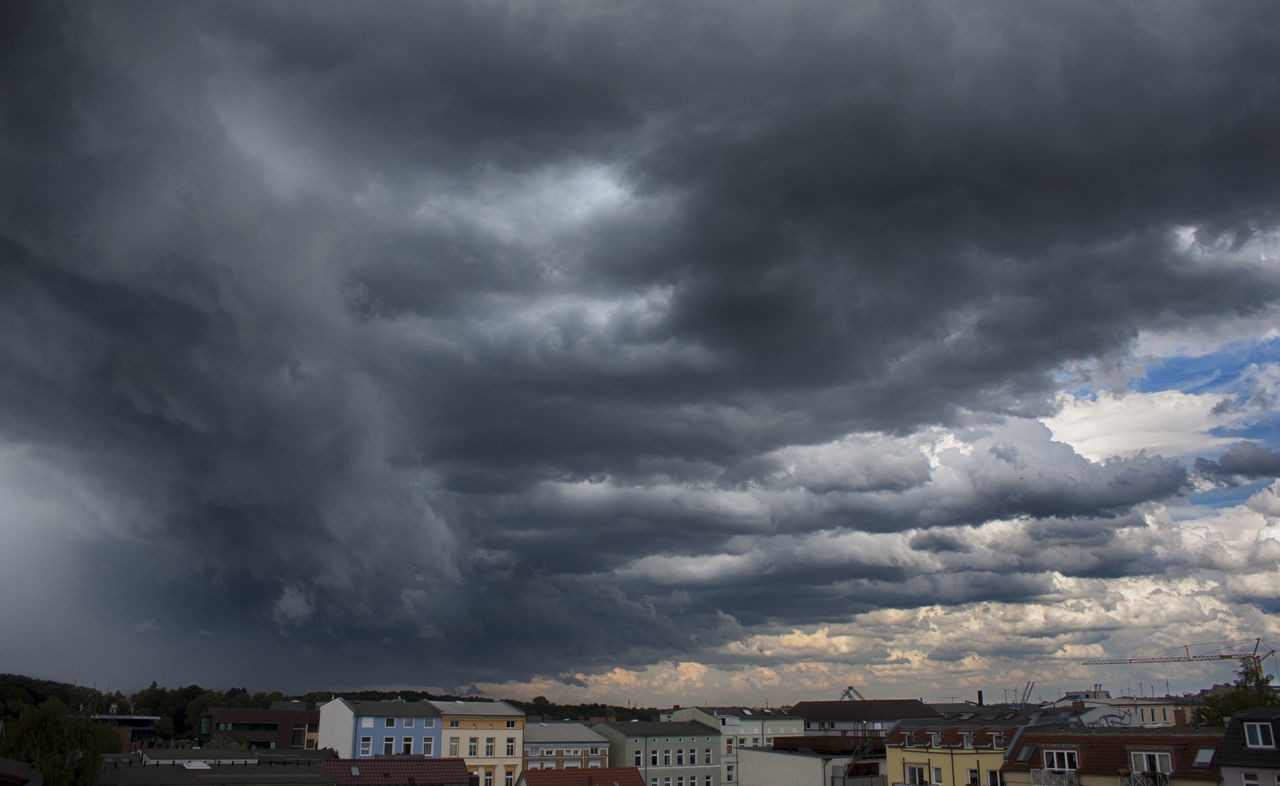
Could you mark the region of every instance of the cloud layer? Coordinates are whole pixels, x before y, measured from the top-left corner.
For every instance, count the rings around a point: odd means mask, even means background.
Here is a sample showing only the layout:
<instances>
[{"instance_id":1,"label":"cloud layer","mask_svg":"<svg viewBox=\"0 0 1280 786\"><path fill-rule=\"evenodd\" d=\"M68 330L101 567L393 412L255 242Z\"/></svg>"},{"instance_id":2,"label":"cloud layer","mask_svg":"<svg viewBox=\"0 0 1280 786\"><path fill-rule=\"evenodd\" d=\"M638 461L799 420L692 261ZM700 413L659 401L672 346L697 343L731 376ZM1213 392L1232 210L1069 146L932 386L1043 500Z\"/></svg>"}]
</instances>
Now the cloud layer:
<instances>
[{"instance_id":1,"label":"cloud layer","mask_svg":"<svg viewBox=\"0 0 1280 786\"><path fill-rule=\"evenodd\" d=\"M748 671L793 699L831 694L853 662L890 684L917 685L927 663L968 664L954 679L980 686L1018 658L1049 664L1153 643L1130 634L1154 608L1202 641L1280 634L1260 610L1277 604L1274 477L1277 345L1261 328L1280 306L1278 9L1267 3L1032 7L1019 4L566 4L17 6L4 10L4 199L0 209L0 536L11 542L5 583L37 583L52 565L75 577L34 610L0 606L0 619L33 636L0 649L13 668L124 680L272 681L273 688L381 684L539 686L541 680L600 695L686 680L740 698ZM48 656L81 634L36 635L41 619L58 612L130 652L157 653L141 667ZM1150 348L1168 358L1233 358L1230 375L1156 374Z\"/></svg>"}]
</instances>

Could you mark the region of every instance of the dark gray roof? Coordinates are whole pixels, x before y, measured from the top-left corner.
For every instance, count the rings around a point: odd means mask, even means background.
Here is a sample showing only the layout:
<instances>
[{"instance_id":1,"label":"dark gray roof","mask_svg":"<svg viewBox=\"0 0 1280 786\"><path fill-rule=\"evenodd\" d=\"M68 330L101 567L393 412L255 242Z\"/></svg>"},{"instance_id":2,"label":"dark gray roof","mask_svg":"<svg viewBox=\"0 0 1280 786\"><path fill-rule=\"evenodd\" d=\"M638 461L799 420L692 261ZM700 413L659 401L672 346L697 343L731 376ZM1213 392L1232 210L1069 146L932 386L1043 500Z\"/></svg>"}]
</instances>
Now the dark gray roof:
<instances>
[{"instance_id":1,"label":"dark gray roof","mask_svg":"<svg viewBox=\"0 0 1280 786\"><path fill-rule=\"evenodd\" d=\"M302 760L294 763L217 765L197 766L192 761L144 765L136 758L125 756L107 757L96 781L96 786L218 786L223 783L232 786L332 786L337 782L318 760Z\"/></svg>"},{"instance_id":2,"label":"dark gray roof","mask_svg":"<svg viewBox=\"0 0 1280 786\"><path fill-rule=\"evenodd\" d=\"M439 717L441 713L439 709L429 701L347 701L358 716L390 717Z\"/></svg>"},{"instance_id":3,"label":"dark gray roof","mask_svg":"<svg viewBox=\"0 0 1280 786\"><path fill-rule=\"evenodd\" d=\"M706 736L710 735L719 736L719 729L696 721L644 722L637 721L633 722L609 722L597 724L596 728L609 727L629 737Z\"/></svg>"},{"instance_id":4,"label":"dark gray roof","mask_svg":"<svg viewBox=\"0 0 1280 786\"><path fill-rule=\"evenodd\" d=\"M1261 769L1280 769L1280 753L1277 748L1264 749L1246 747L1243 723L1269 723L1272 729L1272 741L1280 740L1280 706L1254 708L1236 712L1230 718L1214 762L1220 766L1243 767L1253 767Z\"/></svg>"}]
</instances>

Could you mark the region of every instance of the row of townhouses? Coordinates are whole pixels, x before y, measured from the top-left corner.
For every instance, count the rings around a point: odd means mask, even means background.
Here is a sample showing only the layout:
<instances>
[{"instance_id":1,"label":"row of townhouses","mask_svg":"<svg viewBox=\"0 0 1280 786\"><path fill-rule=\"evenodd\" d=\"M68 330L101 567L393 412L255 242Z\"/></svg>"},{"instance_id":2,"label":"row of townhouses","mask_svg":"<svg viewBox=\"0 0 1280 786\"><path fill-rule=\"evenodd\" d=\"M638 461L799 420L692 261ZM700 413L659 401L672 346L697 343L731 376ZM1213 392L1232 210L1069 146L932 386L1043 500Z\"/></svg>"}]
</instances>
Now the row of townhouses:
<instances>
[{"instance_id":1,"label":"row of townhouses","mask_svg":"<svg viewBox=\"0 0 1280 786\"><path fill-rule=\"evenodd\" d=\"M309 771L317 779L338 771L341 786L396 786L394 772L406 773L412 786L427 786L428 772L463 774L470 786L571 786L584 777L586 786L775 786L782 783L821 786L1280 786L1280 707L1237 712L1226 729L1188 726L1190 714L1174 700L1132 707L1100 697L1070 697L1059 702L1035 706L924 703L915 699L801 702L787 709L732 706L673 707L651 722L550 722L527 718L520 709L501 701L359 701L336 698L311 712L292 704L264 710L210 710L204 719L213 743L232 740L267 753L337 761ZM100 786L127 786L127 780ZM239 759L220 763L234 768Z\"/></svg>"}]
</instances>

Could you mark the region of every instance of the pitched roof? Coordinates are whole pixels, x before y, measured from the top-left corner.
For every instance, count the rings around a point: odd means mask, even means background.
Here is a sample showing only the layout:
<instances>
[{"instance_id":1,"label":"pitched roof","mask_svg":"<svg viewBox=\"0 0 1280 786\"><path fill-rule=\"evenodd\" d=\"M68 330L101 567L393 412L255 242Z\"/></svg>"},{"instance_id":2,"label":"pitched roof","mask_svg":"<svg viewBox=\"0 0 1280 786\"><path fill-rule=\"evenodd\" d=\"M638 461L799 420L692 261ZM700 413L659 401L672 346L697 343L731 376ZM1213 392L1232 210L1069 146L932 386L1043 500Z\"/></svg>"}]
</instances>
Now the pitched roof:
<instances>
[{"instance_id":1,"label":"pitched roof","mask_svg":"<svg viewBox=\"0 0 1280 786\"><path fill-rule=\"evenodd\" d=\"M1194 766L1201 750L1215 750L1223 739L1223 729L1209 728L1169 727L1152 729L1136 728L1105 728L1089 727L1046 731L1027 730L1008 751L1002 771L1027 771L1043 767L1042 749L1068 749L1077 751L1077 772L1084 774L1113 775L1120 770L1132 767L1131 751L1169 752L1173 777L1214 781L1218 780L1218 767L1216 761L1208 766Z\"/></svg>"},{"instance_id":2,"label":"pitched roof","mask_svg":"<svg viewBox=\"0 0 1280 786\"><path fill-rule=\"evenodd\" d=\"M1215 762L1227 766L1243 766L1270 769L1280 769L1280 748L1249 748L1244 738L1244 723L1269 723L1272 730L1272 741L1280 740L1280 706L1256 708L1237 712L1229 719Z\"/></svg>"},{"instance_id":3,"label":"pitched roof","mask_svg":"<svg viewBox=\"0 0 1280 786\"><path fill-rule=\"evenodd\" d=\"M763 708L739 706L699 706L695 708L713 716L727 716L751 719L762 718L774 720L781 719L799 719L800 716L775 707Z\"/></svg>"},{"instance_id":4,"label":"pitched roof","mask_svg":"<svg viewBox=\"0 0 1280 786\"><path fill-rule=\"evenodd\" d=\"M347 701L357 716L392 717L438 717L442 714L432 702L424 701Z\"/></svg>"},{"instance_id":5,"label":"pitched roof","mask_svg":"<svg viewBox=\"0 0 1280 786\"><path fill-rule=\"evenodd\" d=\"M857 722L895 720L910 718L942 718L938 712L917 699L891 699L858 701L848 700L799 702L791 708L791 715L802 717L807 721L850 721Z\"/></svg>"},{"instance_id":6,"label":"pitched roof","mask_svg":"<svg viewBox=\"0 0 1280 786\"><path fill-rule=\"evenodd\" d=\"M931 726L900 727L885 739L886 746L903 746L912 747L924 745L946 748L964 748L967 734L969 744L973 749L993 748L993 735L1002 735L1002 742L1010 740L1019 727L1017 723L1010 723L991 725L976 725L947 723ZM930 735L937 735L937 744L935 745Z\"/></svg>"},{"instance_id":7,"label":"pitched roof","mask_svg":"<svg viewBox=\"0 0 1280 786\"><path fill-rule=\"evenodd\" d=\"M526 723L524 730L524 744L538 744L568 742L592 745L608 745L608 739L585 725L577 722L540 722L536 723Z\"/></svg>"},{"instance_id":8,"label":"pitched roof","mask_svg":"<svg viewBox=\"0 0 1280 786\"><path fill-rule=\"evenodd\" d=\"M607 727L617 731L627 737L707 736L712 735L719 737L720 733L718 729L696 721L683 721L651 722L633 721L631 722L608 722L597 724L596 728Z\"/></svg>"},{"instance_id":9,"label":"pitched roof","mask_svg":"<svg viewBox=\"0 0 1280 786\"><path fill-rule=\"evenodd\" d=\"M385 757L369 759L340 759L324 761L324 766L339 786L406 786L411 783L417 786L450 786L468 784L468 772L464 759L457 758Z\"/></svg>"},{"instance_id":10,"label":"pitched roof","mask_svg":"<svg viewBox=\"0 0 1280 786\"><path fill-rule=\"evenodd\" d=\"M425 700L432 705L444 716L513 717L524 718L525 713L507 702L501 701L453 701Z\"/></svg>"},{"instance_id":11,"label":"pitched roof","mask_svg":"<svg viewBox=\"0 0 1280 786\"><path fill-rule=\"evenodd\" d=\"M616 768L528 769L523 771L522 777L528 786L644 786L643 779L636 767L614 767Z\"/></svg>"}]
</instances>

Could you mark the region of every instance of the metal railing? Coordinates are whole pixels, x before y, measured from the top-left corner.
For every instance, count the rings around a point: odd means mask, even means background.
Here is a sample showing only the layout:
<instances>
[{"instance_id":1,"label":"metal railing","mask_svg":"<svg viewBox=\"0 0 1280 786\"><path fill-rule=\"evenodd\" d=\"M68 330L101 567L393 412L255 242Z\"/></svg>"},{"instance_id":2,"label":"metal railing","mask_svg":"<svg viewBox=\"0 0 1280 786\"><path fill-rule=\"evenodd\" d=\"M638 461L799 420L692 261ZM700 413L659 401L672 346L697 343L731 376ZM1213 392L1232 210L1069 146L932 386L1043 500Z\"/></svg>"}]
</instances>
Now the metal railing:
<instances>
[{"instance_id":1,"label":"metal railing","mask_svg":"<svg viewBox=\"0 0 1280 786\"><path fill-rule=\"evenodd\" d=\"M1031 780L1032 786L1078 786L1078 780L1076 771L1072 770L1042 769L1031 769Z\"/></svg>"},{"instance_id":2,"label":"metal railing","mask_svg":"<svg viewBox=\"0 0 1280 786\"><path fill-rule=\"evenodd\" d=\"M1118 786L1169 786L1170 774L1154 771L1148 771L1146 772L1135 772L1125 775L1118 776Z\"/></svg>"}]
</instances>

